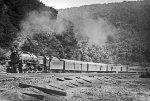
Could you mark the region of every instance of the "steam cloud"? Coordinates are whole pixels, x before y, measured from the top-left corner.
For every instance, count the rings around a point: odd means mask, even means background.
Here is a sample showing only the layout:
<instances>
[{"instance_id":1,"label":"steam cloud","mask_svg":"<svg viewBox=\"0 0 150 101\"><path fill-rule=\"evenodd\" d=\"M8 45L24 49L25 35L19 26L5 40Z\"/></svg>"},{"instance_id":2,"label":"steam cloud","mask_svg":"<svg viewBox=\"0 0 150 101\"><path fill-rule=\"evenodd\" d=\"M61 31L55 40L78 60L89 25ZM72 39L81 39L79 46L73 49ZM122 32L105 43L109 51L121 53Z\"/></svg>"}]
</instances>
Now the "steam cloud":
<instances>
[{"instance_id":1,"label":"steam cloud","mask_svg":"<svg viewBox=\"0 0 150 101\"><path fill-rule=\"evenodd\" d=\"M21 31L18 33L19 37L18 36L19 46L20 46L24 43L27 38L29 38L34 37L32 36L36 33L45 32L50 34L52 33L54 28L53 27L55 26L53 26L55 22L55 20L50 18L50 16L49 12L45 11L40 12L34 11L32 12L31 12L27 15L26 19L23 20L20 25L21 27Z\"/></svg>"},{"instance_id":2,"label":"steam cloud","mask_svg":"<svg viewBox=\"0 0 150 101\"><path fill-rule=\"evenodd\" d=\"M81 14L77 14L71 15L76 17L70 17L70 15L64 13L64 16L58 16L57 21L55 19L51 19L50 17L50 13L46 11L39 12L35 11L34 11L30 13L29 13L27 17L21 22L21 26L22 30L18 33L19 37L18 38L19 42L19 46L23 45L23 44L27 38L32 38L32 37L37 31L38 33L43 32L49 33L51 34L52 32L61 33L66 30L68 25L68 21L69 21L73 22L74 26L74 33L75 33L77 38L79 38L79 36L86 37L90 38L89 39L89 42L92 43L100 45L104 45L107 40L108 35L109 36L113 36L116 32L116 28L112 25L106 20L102 19L103 18L94 19L90 17L88 12L83 13ZM75 11L74 13L76 13Z\"/></svg>"},{"instance_id":3,"label":"steam cloud","mask_svg":"<svg viewBox=\"0 0 150 101\"><path fill-rule=\"evenodd\" d=\"M63 18L65 18L73 22L74 26L74 32L79 39L80 37L80 36L87 38L88 38L90 43L93 44L93 43L101 46L104 45L107 40L108 37L114 38L114 34L118 32L117 31L115 27L108 21L101 18L100 17L96 19L93 19L90 14L90 12L86 11L87 12L83 11L80 11L79 13L78 9L74 8L74 11L69 11L69 8L67 12L63 11L61 13L61 10L59 15ZM73 14L71 13L74 12Z\"/></svg>"},{"instance_id":4,"label":"steam cloud","mask_svg":"<svg viewBox=\"0 0 150 101\"><path fill-rule=\"evenodd\" d=\"M109 36L113 36L116 31L115 27L113 26L108 22L100 18L96 19L98 20L90 19L84 19L83 21L83 25L81 29L83 29L81 32L81 33L83 36L87 36L89 39L90 43L92 43L100 45L104 45L107 40L108 35Z\"/></svg>"}]
</instances>

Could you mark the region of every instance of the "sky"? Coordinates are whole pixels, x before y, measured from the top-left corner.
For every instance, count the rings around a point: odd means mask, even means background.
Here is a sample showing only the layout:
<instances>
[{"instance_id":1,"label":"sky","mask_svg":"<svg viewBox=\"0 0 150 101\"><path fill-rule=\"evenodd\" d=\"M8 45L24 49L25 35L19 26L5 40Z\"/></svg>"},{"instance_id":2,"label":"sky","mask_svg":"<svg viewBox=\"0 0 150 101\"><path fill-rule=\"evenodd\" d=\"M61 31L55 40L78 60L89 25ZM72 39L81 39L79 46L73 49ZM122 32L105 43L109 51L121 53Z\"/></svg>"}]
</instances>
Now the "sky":
<instances>
[{"instance_id":1,"label":"sky","mask_svg":"<svg viewBox=\"0 0 150 101\"><path fill-rule=\"evenodd\" d=\"M137 1L135 0L39 0L42 1L46 6L50 6L55 8L56 9L61 9L73 7L77 7L85 5L98 4L108 3L115 2L130 1Z\"/></svg>"}]
</instances>

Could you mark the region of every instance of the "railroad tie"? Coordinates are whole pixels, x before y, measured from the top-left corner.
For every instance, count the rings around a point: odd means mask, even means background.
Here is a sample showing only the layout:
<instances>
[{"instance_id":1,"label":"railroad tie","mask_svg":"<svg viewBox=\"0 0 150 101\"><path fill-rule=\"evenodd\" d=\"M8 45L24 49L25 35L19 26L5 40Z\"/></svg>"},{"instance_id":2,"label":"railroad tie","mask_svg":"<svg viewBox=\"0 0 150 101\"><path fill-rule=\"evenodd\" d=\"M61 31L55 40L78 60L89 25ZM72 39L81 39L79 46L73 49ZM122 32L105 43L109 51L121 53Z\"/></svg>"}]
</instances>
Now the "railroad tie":
<instances>
[{"instance_id":1,"label":"railroad tie","mask_svg":"<svg viewBox=\"0 0 150 101\"><path fill-rule=\"evenodd\" d=\"M31 85L20 83L19 82L19 87L22 88L27 88L31 87L39 90L47 94L51 94L50 95L54 94L55 95L66 96L68 94L66 92L57 90L50 89L41 87Z\"/></svg>"},{"instance_id":2,"label":"railroad tie","mask_svg":"<svg viewBox=\"0 0 150 101\"><path fill-rule=\"evenodd\" d=\"M22 93L28 96L30 96L40 100L43 100L44 98L44 96L42 95L36 94L26 93Z\"/></svg>"},{"instance_id":3,"label":"railroad tie","mask_svg":"<svg viewBox=\"0 0 150 101\"><path fill-rule=\"evenodd\" d=\"M55 78L59 81L66 81L60 78ZM75 84L74 83L67 81L65 82L68 82L73 85L75 86L79 86ZM66 85L69 87L74 88L72 86L65 84ZM64 77L64 79L65 79L65 78ZM68 81L68 78L67 79ZM69 80L70 80L70 79L69 78Z\"/></svg>"},{"instance_id":4,"label":"railroad tie","mask_svg":"<svg viewBox=\"0 0 150 101\"><path fill-rule=\"evenodd\" d=\"M59 81L66 81L60 78L55 78Z\"/></svg>"},{"instance_id":5,"label":"railroad tie","mask_svg":"<svg viewBox=\"0 0 150 101\"><path fill-rule=\"evenodd\" d=\"M92 83L91 81L84 79L80 77L76 77L77 79L81 79L87 82Z\"/></svg>"},{"instance_id":6,"label":"railroad tie","mask_svg":"<svg viewBox=\"0 0 150 101\"><path fill-rule=\"evenodd\" d=\"M76 86L80 86L69 81L65 81L68 82L73 85Z\"/></svg>"},{"instance_id":7,"label":"railroad tie","mask_svg":"<svg viewBox=\"0 0 150 101\"><path fill-rule=\"evenodd\" d=\"M81 81L76 80L78 83L83 84L85 83L79 82Z\"/></svg>"},{"instance_id":8,"label":"railroad tie","mask_svg":"<svg viewBox=\"0 0 150 101\"><path fill-rule=\"evenodd\" d=\"M64 77L65 80L72 80L74 79Z\"/></svg>"},{"instance_id":9,"label":"railroad tie","mask_svg":"<svg viewBox=\"0 0 150 101\"><path fill-rule=\"evenodd\" d=\"M71 84L75 86L79 86L71 82L68 82Z\"/></svg>"},{"instance_id":10,"label":"railroad tie","mask_svg":"<svg viewBox=\"0 0 150 101\"><path fill-rule=\"evenodd\" d=\"M65 90L63 89L62 88L50 85L48 85L54 88L60 89L61 90Z\"/></svg>"},{"instance_id":11,"label":"railroad tie","mask_svg":"<svg viewBox=\"0 0 150 101\"><path fill-rule=\"evenodd\" d=\"M0 89L0 92L6 91L8 89Z\"/></svg>"}]
</instances>

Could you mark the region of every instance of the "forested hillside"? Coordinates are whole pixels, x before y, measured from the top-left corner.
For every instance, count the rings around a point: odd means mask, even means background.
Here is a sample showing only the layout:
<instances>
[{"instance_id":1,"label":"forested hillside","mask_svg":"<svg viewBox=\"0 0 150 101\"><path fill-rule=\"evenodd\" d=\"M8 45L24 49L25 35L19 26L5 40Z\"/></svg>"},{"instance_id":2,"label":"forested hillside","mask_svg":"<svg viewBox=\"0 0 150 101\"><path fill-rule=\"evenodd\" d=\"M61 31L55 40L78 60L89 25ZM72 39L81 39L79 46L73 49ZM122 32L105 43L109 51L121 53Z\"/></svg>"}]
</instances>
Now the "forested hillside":
<instances>
[{"instance_id":1,"label":"forested hillside","mask_svg":"<svg viewBox=\"0 0 150 101\"><path fill-rule=\"evenodd\" d=\"M104 61L108 59L115 63L130 64L147 64L150 60L150 47L149 49L150 43L150 9L150 2L149 0L145 0L143 1L132 1L119 3L99 4L84 6L77 8L69 8L67 9L59 10L59 17L64 18L71 20L74 24L75 25L74 32L78 35L87 36L90 42L94 42L94 44L90 45L85 44L85 41L83 44L83 40L79 43L83 45L81 49L84 55L86 53L86 57L90 58L94 61L98 62L99 61ZM105 45L101 44L103 43L107 43Z\"/></svg>"},{"instance_id":2,"label":"forested hillside","mask_svg":"<svg viewBox=\"0 0 150 101\"><path fill-rule=\"evenodd\" d=\"M25 29L23 24L24 24L31 14L29 13L36 12L37 15L41 15L42 12L48 12L49 16L47 16L51 19L56 19L58 11L53 8L49 7L46 7L43 3L38 0L0 0L0 49L3 54L3 52L6 53L2 50L5 49L5 50L9 49L14 42L15 41L16 41L21 34L26 34L28 33L23 33L21 32ZM31 27L31 23L33 26L33 23L31 22L29 27ZM33 27L35 27L34 25ZM32 15L33 17L33 14ZM36 19L36 16L35 17Z\"/></svg>"},{"instance_id":3,"label":"forested hillside","mask_svg":"<svg viewBox=\"0 0 150 101\"><path fill-rule=\"evenodd\" d=\"M150 9L150 0L138 1L134 1L118 3L101 4L89 5L75 8L61 9L57 12L54 8L46 7L43 3L36 0L1 0L0 3L0 51L9 49L12 44L17 43L20 48L25 51L29 51L34 53L38 55L44 55L55 56L59 58L73 59L77 60L86 61L100 62L109 63L113 63L129 65L149 65L150 59Z\"/></svg>"}]
</instances>

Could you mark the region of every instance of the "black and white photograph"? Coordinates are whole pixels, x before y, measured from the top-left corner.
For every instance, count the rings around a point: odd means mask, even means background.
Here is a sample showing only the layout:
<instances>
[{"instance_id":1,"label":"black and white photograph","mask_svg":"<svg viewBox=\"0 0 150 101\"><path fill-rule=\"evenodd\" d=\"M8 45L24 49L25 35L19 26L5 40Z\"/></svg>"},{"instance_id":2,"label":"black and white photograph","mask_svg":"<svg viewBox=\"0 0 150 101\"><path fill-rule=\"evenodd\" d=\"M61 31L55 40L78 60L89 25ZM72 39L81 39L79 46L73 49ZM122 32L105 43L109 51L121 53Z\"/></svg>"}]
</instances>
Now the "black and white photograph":
<instances>
[{"instance_id":1,"label":"black and white photograph","mask_svg":"<svg viewBox=\"0 0 150 101\"><path fill-rule=\"evenodd\" d=\"M150 101L150 0L0 0L0 101Z\"/></svg>"}]
</instances>

